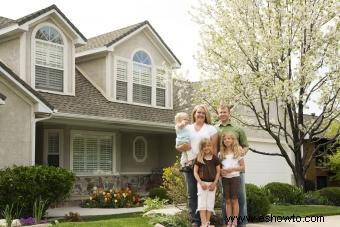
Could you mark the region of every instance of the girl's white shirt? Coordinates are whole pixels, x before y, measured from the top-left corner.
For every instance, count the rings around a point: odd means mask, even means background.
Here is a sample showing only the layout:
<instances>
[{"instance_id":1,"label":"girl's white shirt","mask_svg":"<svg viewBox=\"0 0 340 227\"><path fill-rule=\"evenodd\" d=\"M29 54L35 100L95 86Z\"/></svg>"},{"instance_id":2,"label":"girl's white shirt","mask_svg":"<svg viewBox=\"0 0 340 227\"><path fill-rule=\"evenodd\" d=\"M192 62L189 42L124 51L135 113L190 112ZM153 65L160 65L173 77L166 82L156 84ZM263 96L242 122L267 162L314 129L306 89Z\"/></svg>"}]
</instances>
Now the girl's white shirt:
<instances>
[{"instance_id":1,"label":"girl's white shirt","mask_svg":"<svg viewBox=\"0 0 340 227\"><path fill-rule=\"evenodd\" d=\"M225 158L226 159L221 160L223 170L224 169L231 168L240 167L239 161L242 159L244 158L240 156L239 158L234 159L234 155L232 154L227 154ZM240 176L240 171L234 171L230 173L229 173L222 177L229 178Z\"/></svg>"}]
</instances>

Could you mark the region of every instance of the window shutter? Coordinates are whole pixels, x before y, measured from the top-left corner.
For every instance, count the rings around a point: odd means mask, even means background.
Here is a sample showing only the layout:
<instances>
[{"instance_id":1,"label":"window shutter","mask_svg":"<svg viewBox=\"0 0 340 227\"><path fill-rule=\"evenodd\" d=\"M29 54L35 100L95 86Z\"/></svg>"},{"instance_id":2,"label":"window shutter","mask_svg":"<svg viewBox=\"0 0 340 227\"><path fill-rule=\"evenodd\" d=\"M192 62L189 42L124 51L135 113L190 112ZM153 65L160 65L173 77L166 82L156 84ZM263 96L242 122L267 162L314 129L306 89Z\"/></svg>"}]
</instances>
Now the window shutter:
<instances>
[{"instance_id":1,"label":"window shutter","mask_svg":"<svg viewBox=\"0 0 340 227\"><path fill-rule=\"evenodd\" d=\"M156 71L156 105L158 106L165 107L166 105L166 74L164 70L158 69Z\"/></svg>"},{"instance_id":2,"label":"window shutter","mask_svg":"<svg viewBox=\"0 0 340 227\"><path fill-rule=\"evenodd\" d=\"M60 148L59 146L60 142L59 133L57 132L49 132L47 135L48 138L47 139L48 143L47 148L47 161L48 165L59 167L60 152Z\"/></svg>"},{"instance_id":3,"label":"window shutter","mask_svg":"<svg viewBox=\"0 0 340 227\"><path fill-rule=\"evenodd\" d=\"M78 135L74 137L73 137L72 141L73 149L73 171L77 173L79 173L84 172L85 168L85 138L79 135Z\"/></svg>"},{"instance_id":4,"label":"window shutter","mask_svg":"<svg viewBox=\"0 0 340 227\"><path fill-rule=\"evenodd\" d=\"M147 104L151 105L152 93L152 78L151 67L142 65L135 63L134 62L133 75L133 102Z\"/></svg>"},{"instance_id":5,"label":"window shutter","mask_svg":"<svg viewBox=\"0 0 340 227\"><path fill-rule=\"evenodd\" d=\"M118 60L117 63L117 71L116 90L116 99L119 100L123 101L127 101L127 92L128 88L127 77L127 69L128 63L120 60Z\"/></svg>"},{"instance_id":6,"label":"window shutter","mask_svg":"<svg viewBox=\"0 0 340 227\"><path fill-rule=\"evenodd\" d=\"M72 136L73 154L73 171L79 174L85 174L89 175L106 173L107 174L112 174L113 168L113 141L112 137L108 136L100 135L91 135L84 133L86 134L79 134Z\"/></svg>"}]
</instances>

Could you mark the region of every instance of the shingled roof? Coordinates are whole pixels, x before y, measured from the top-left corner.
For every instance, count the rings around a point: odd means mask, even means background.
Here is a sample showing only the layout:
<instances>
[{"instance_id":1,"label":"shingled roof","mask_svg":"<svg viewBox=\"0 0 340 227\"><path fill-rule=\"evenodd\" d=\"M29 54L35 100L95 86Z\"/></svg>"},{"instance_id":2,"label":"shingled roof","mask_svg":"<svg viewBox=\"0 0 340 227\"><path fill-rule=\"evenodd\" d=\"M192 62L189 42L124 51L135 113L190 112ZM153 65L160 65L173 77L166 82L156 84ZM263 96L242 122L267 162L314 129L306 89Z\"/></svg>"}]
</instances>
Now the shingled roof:
<instances>
[{"instance_id":1,"label":"shingled roof","mask_svg":"<svg viewBox=\"0 0 340 227\"><path fill-rule=\"evenodd\" d=\"M134 105L122 103L119 103L108 101L77 69L76 74L76 87L75 96L60 95L43 92L39 92L46 100L55 106L59 113L65 113L85 115L87 116L104 117L145 121L156 122L166 124L166 123L173 124L174 110L164 109Z\"/></svg>"},{"instance_id":2,"label":"shingled roof","mask_svg":"<svg viewBox=\"0 0 340 227\"><path fill-rule=\"evenodd\" d=\"M52 105L43 97L29 85L24 81L17 75L8 67L2 62L0 60L0 67L2 68L11 76L22 85L30 92L41 101L48 107L52 110L54 109L54 106ZM0 72L0 76L2 75Z\"/></svg>"},{"instance_id":3,"label":"shingled roof","mask_svg":"<svg viewBox=\"0 0 340 227\"><path fill-rule=\"evenodd\" d=\"M179 64L181 64L177 57L174 54L155 30L148 21L144 21L140 23L139 23L126 27L110 32L97 36L88 39L88 40L86 44L80 47L76 48L76 53L84 52L85 51L102 47L108 47L112 45L127 36L145 25L148 25L149 27L154 33L164 46L176 60Z\"/></svg>"},{"instance_id":4,"label":"shingled roof","mask_svg":"<svg viewBox=\"0 0 340 227\"><path fill-rule=\"evenodd\" d=\"M0 29L3 28L7 27L14 24L18 24L19 26L31 20L32 20L41 15L52 10L53 10L57 11L60 15L75 31L84 41L88 40L86 38L73 24L62 12L57 6L53 4L53 5L47 7L25 16L18 19L14 20L8 18L2 17L0 17Z\"/></svg>"}]
</instances>

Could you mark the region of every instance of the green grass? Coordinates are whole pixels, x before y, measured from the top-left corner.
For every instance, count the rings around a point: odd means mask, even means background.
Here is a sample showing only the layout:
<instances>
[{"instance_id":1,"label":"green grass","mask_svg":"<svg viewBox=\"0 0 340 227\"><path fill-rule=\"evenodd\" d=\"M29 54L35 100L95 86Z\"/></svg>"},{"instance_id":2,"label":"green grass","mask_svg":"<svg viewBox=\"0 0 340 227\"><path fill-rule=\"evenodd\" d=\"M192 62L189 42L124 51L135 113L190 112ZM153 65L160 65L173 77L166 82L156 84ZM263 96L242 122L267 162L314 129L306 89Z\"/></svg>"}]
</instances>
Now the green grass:
<instances>
[{"instance_id":1,"label":"green grass","mask_svg":"<svg viewBox=\"0 0 340 227\"><path fill-rule=\"evenodd\" d=\"M320 215L324 216L335 215L340 215L340 207L338 206L332 206L312 205L272 205L270 211L273 215L287 216L296 215L303 217L308 216L316 216Z\"/></svg>"},{"instance_id":2,"label":"green grass","mask_svg":"<svg viewBox=\"0 0 340 227\"><path fill-rule=\"evenodd\" d=\"M149 222L150 219L146 217L143 217L141 213L134 213L132 214L108 215L103 216L83 217L81 222L68 222L60 223L55 226L62 227L96 227L127 227L125 226L132 227L150 227L154 226Z\"/></svg>"}]
</instances>

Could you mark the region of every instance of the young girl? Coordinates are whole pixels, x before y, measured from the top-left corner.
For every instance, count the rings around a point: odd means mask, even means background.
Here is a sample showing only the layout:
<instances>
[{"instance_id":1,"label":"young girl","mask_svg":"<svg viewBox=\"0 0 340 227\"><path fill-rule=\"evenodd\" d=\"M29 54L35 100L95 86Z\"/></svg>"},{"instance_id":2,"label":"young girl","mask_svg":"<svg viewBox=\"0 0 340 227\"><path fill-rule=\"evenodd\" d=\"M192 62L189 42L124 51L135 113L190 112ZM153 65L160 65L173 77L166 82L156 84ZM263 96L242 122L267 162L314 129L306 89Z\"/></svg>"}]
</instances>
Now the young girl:
<instances>
[{"instance_id":1,"label":"young girl","mask_svg":"<svg viewBox=\"0 0 340 227\"><path fill-rule=\"evenodd\" d=\"M175 115L175 120L176 140L176 147L182 144L186 143L190 143L190 133L188 127L187 127L189 123L189 115L184 112L180 112ZM193 150L189 150L182 153L181 160L180 162L182 167L187 166L192 163L189 162L193 160L194 160L196 156L195 155L192 151Z\"/></svg>"},{"instance_id":2,"label":"young girl","mask_svg":"<svg viewBox=\"0 0 340 227\"><path fill-rule=\"evenodd\" d=\"M198 202L197 209L200 213L201 227L209 226L211 214L214 210L215 199L216 185L218 181L220 174L220 162L218 158L213 154L213 150L212 145L210 139L202 139L199 145L199 152L196 159L194 165L194 176L197 181L197 190Z\"/></svg>"},{"instance_id":3,"label":"young girl","mask_svg":"<svg viewBox=\"0 0 340 227\"><path fill-rule=\"evenodd\" d=\"M244 170L245 166L243 158L240 154L240 148L238 142L234 133L230 132L226 132L222 135L221 142L221 149L219 153L219 157L222 163L222 168L227 174L222 177L222 181L223 189L226 201L226 209L227 213L228 223L227 227L236 227L238 219L232 217L238 217L239 213L238 195L240 187L240 172Z\"/></svg>"}]
</instances>

